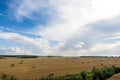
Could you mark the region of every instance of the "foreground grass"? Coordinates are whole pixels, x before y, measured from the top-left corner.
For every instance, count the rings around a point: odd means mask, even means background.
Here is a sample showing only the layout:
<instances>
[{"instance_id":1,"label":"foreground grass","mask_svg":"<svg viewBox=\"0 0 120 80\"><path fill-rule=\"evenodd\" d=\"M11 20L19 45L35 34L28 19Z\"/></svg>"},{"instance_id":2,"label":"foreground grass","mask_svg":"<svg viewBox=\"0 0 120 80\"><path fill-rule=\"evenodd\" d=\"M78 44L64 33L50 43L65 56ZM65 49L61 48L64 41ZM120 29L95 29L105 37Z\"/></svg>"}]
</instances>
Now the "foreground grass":
<instances>
[{"instance_id":1,"label":"foreground grass","mask_svg":"<svg viewBox=\"0 0 120 80\"><path fill-rule=\"evenodd\" d=\"M93 68L93 70L88 72L84 71L82 71L82 72L78 74L68 75L60 77L54 77L54 75L44 78L36 79L34 80L106 80L115 74L120 73L120 67L117 67L113 66L111 67L105 67L101 69L99 69ZM1 79L2 80L17 80L17 79L13 77L15 76L10 77L9 79L6 74L2 74Z\"/></svg>"}]
</instances>

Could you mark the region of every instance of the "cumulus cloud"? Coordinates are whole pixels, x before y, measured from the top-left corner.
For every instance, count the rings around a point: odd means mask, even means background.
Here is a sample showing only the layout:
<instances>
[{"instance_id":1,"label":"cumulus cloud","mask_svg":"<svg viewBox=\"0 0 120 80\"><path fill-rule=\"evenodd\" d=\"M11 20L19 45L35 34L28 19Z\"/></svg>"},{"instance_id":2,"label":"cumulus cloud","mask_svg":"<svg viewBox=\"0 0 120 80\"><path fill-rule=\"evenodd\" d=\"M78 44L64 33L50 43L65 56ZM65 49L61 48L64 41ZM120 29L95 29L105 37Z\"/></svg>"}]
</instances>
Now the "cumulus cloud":
<instances>
[{"instance_id":1,"label":"cumulus cloud","mask_svg":"<svg viewBox=\"0 0 120 80\"><path fill-rule=\"evenodd\" d=\"M93 56L95 52L101 52L101 55L107 52L111 54L111 55L114 54L109 52L116 52L117 54L118 47L116 51L112 50L116 48L116 43L104 44L103 43L105 39L112 38L113 36L115 37L120 35L119 31L120 31L119 23L120 9L119 10L120 6L119 4L120 2L119 0L43 0L35 0L37 1L31 0L21 0L23 1L18 0L19 5L15 8L15 17L19 20L26 18L32 19L39 20L39 19L41 15L45 17L42 18L46 18L46 16L52 16L52 18L51 19L47 18L49 20L45 26L40 26L42 25L38 23L38 24L32 31L32 33L38 35L42 36L43 39L35 39L27 38L22 36L22 40L21 40L21 36L17 35L19 34L16 35L20 37L11 36L9 39L9 36L7 36L7 40L12 38L14 40L20 41L19 40L23 41L31 43L36 45L42 49L43 51L47 51L51 53L52 53L52 50L53 50L54 53L58 53L60 55L74 55L72 54L79 55L89 55L93 54ZM51 47L53 48L51 49L50 40L54 41L58 41L59 43L60 44L55 47ZM99 47L98 49L94 49L95 47ZM2 39L3 38L5 37L1 35ZM77 50L73 48L78 48ZM109 49L107 48L108 46L109 48ZM36 16L37 14L37 18Z\"/></svg>"},{"instance_id":2,"label":"cumulus cloud","mask_svg":"<svg viewBox=\"0 0 120 80\"><path fill-rule=\"evenodd\" d=\"M26 18L30 18L28 19L38 20L39 22L39 19L43 19L43 21L46 16L48 20L48 18L54 18L50 16L55 15L54 10L51 4L51 1L49 0L35 0L37 1L31 0L15 0L17 1L12 1L12 4L10 6L10 11L11 11L14 13L10 15L16 16L14 17L19 21L25 20L23 19Z\"/></svg>"},{"instance_id":3,"label":"cumulus cloud","mask_svg":"<svg viewBox=\"0 0 120 80\"><path fill-rule=\"evenodd\" d=\"M41 28L39 29L40 31L38 31L39 34L49 39L54 40L62 41L66 40L66 39L71 37L73 33L74 34L79 28L79 32L84 33L85 28L84 26L101 20L105 20L103 21L114 18L119 16L120 12L119 8L120 8L119 4L115 4L120 2L118 1L120 0L108 0L110 1L106 0L105 1L103 0L68 0L64 1L60 1L63 2L56 5L57 11L58 13L59 11L59 18L55 20L57 21L55 23L54 21L49 25L48 23L48 26L42 30L41 29Z\"/></svg>"},{"instance_id":4,"label":"cumulus cloud","mask_svg":"<svg viewBox=\"0 0 120 80\"><path fill-rule=\"evenodd\" d=\"M70 39L67 39L66 44L65 42L64 47L61 48L61 51L69 50L73 49L73 46L71 45L78 43L76 42L82 41L86 44L82 46L82 50L83 49L89 50L93 45L100 43L108 43L110 44L115 42L119 42L120 40L119 36L120 36L119 30L120 32L119 24L115 23L117 22L111 23L112 19L111 22L110 20L108 25L108 22L106 22L102 23L102 26L101 23L101 21L96 24L98 25L93 24L85 26L83 27L86 28L86 29L82 35L80 31L79 33L79 28L78 31L74 34L73 35ZM115 25L116 26L111 26L111 25ZM105 49L103 47L101 48ZM81 49L80 47L79 51ZM101 45L103 46L105 45ZM100 45L99 47L101 47Z\"/></svg>"},{"instance_id":5,"label":"cumulus cloud","mask_svg":"<svg viewBox=\"0 0 120 80\"><path fill-rule=\"evenodd\" d=\"M50 53L51 51L51 50L48 40L41 38L36 38L32 39L34 38L28 38L30 37L23 36L17 33L11 33L7 32L9 33L4 32L6 33L2 32L1 34L0 32L0 38L3 39L17 42L26 44L30 44L36 46L40 49L41 49L43 53L47 52L45 53Z\"/></svg>"},{"instance_id":6,"label":"cumulus cloud","mask_svg":"<svg viewBox=\"0 0 120 80\"><path fill-rule=\"evenodd\" d=\"M19 6L18 4L17 9L15 13L16 15L15 14L16 18L18 15L20 18L30 16L33 18L36 16L31 16L35 14L34 13L38 14L43 13L48 15L50 11L50 13L55 17L58 17L54 20L51 20L50 23L47 24L47 26L43 26L43 28L42 30L40 25L36 26L38 27L37 29L40 27L40 29L38 30L37 34L39 33L41 35L49 39L56 40L63 40L69 37L80 28L81 28L81 33L84 28L83 26L84 26L93 22L95 22L101 20L105 20L113 18L118 17L120 12L119 7L120 7L118 3L119 3L119 0L90 0L92 1L86 0L56 0L58 1L50 0L43 0L45 1L39 0L35 0L37 1L31 0L21 0L23 1L19 1ZM44 11L41 11L42 10ZM26 15L23 15L24 14ZM55 15L56 14L58 15ZM36 30L35 31L36 33Z\"/></svg>"},{"instance_id":7,"label":"cumulus cloud","mask_svg":"<svg viewBox=\"0 0 120 80\"><path fill-rule=\"evenodd\" d=\"M110 55L115 56L119 56L120 42L116 42L116 43L105 44L101 43L96 44L92 46L89 50L90 55L98 55L101 56L99 55L108 56L112 56Z\"/></svg>"},{"instance_id":8,"label":"cumulus cloud","mask_svg":"<svg viewBox=\"0 0 120 80\"><path fill-rule=\"evenodd\" d=\"M19 47L6 47L0 46L0 54L11 55L27 55L25 54L30 55L32 54L30 51L22 49Z\"/></svg>"},{"instance_id":9,"label":"cumulus cloud","mask_svg":"<svg viewBox=\"0 0 120 80\"><path fill-rule=\"evenodd\" d=\"M77 43L73 45L73 47L78 48L82 48L82 47L84 44L84 42L77 42Z\"/></svg>"}]
</instances>

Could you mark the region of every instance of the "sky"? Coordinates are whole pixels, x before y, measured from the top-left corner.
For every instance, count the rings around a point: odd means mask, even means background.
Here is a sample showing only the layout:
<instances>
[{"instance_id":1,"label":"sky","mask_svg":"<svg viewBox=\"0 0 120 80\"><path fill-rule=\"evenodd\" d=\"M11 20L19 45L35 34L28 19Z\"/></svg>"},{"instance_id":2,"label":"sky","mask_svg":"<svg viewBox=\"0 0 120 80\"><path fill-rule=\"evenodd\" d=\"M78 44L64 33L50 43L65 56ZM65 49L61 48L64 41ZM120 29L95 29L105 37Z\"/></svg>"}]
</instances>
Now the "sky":
<instances>
[{"instance_id":1,"label":"sky","mask_svg":"<svg viewBox=\"0 0 120 80\"><path fill-rule=\"evenodd\" d=\"M120 0L0 0L0 54L3 55L3 54L8 55L36 55L49 56L47 55L56 56L119 56L120 54L120 4Z\"/></svg>"}]
</instances>

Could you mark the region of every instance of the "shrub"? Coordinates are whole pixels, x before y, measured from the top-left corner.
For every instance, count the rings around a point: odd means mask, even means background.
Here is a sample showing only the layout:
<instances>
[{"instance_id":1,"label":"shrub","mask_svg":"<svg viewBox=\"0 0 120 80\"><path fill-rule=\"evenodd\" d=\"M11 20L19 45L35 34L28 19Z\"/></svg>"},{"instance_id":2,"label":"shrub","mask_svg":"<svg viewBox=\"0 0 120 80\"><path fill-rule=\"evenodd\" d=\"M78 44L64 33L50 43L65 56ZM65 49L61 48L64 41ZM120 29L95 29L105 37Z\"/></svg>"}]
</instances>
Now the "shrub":
<instances>
[{"instance_id":1,"label":"shrub","mask_svg":"<svg viewBox=\"0 0 120 80\"><path fill-rule=\"evenodd\" d=\"M4 80L8 80L7 77L7 75L6 74L2 74L1 79Z\"/></svg>"},{"instance_id":2,"label":"shrub","mask_svg":"<svg viewBox=\"0 0 120 80\"><path fill-rule=\"evenodd\" d=\"M83 71L80 73L82 77L82 80L86 80L86 73L87 72Z\"/></svg>"},{"instance_id":3,"label":"shrub","mask_svg":"<svg viewBox=\"0 0 120 80\"><path fill-rule=\"evenodd\" d=\"M17 80L16 77L15 79L13 75L10 79L11 80Z\"/></svg>"},{"instance_id":4,"label":"shrub","mask_svg":"<svg viewBox=\"0 0 120 80\"><path fill-rule=\"evenodd\" d=\"M102 73L99 69L95 69L93 70L92 71L92 75L93 73L92 78L94 80L104 80Z\"/></svg>"}]
</instances>

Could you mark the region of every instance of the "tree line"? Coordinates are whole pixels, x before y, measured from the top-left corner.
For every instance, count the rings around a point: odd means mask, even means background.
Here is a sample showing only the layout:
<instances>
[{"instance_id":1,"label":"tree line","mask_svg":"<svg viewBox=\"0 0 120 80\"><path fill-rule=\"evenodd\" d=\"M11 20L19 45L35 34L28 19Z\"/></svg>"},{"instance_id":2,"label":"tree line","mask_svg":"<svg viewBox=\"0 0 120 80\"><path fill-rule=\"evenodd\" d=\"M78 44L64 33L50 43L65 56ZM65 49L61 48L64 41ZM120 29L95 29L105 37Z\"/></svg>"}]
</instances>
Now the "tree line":
<instances>
[{"instance_id":1,"label":"tree line","mask_svg":"<svg viewBox=\"0 0 120 80\"><path fill-rule=\"evenodd\" d=\"M17 58L38 58L38 56L34 55L0 55L0 59L8 58L12 57Z\"/></svg>"}]
</instances>

